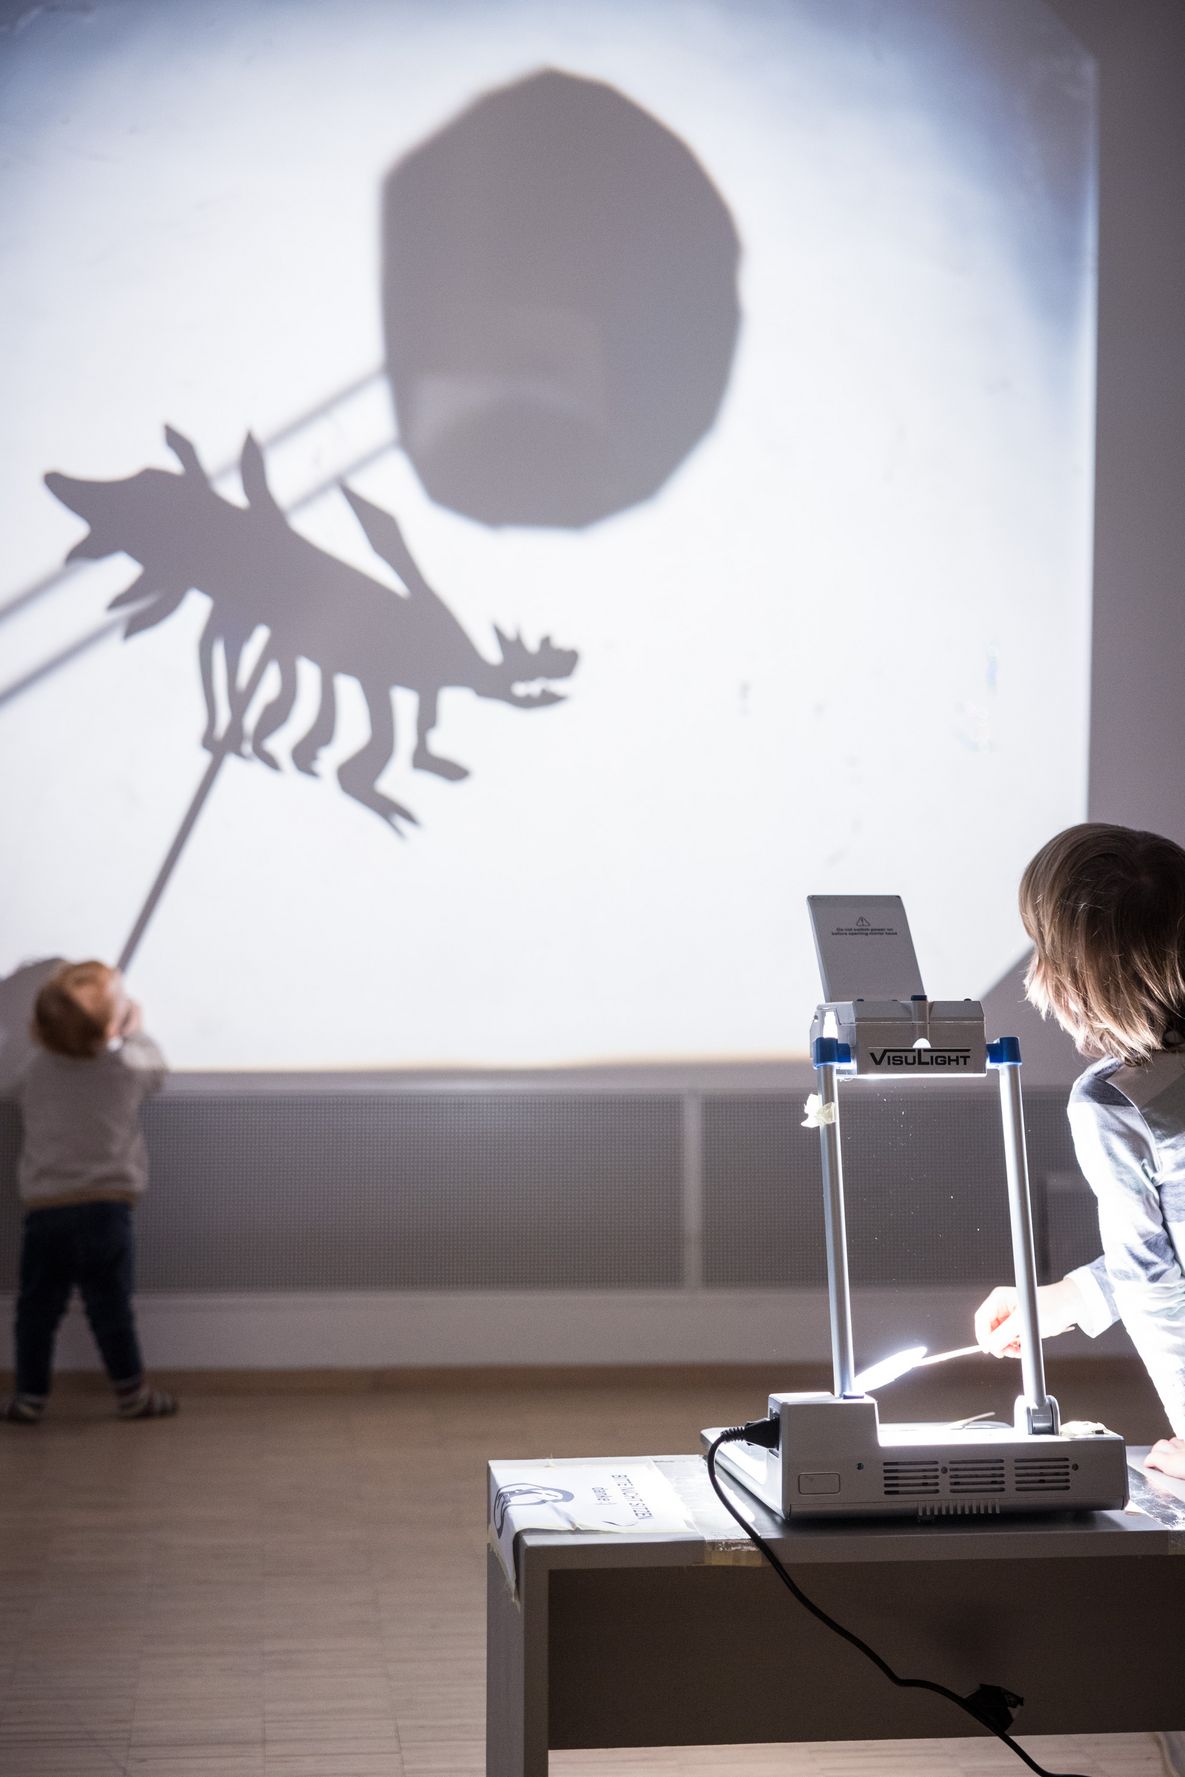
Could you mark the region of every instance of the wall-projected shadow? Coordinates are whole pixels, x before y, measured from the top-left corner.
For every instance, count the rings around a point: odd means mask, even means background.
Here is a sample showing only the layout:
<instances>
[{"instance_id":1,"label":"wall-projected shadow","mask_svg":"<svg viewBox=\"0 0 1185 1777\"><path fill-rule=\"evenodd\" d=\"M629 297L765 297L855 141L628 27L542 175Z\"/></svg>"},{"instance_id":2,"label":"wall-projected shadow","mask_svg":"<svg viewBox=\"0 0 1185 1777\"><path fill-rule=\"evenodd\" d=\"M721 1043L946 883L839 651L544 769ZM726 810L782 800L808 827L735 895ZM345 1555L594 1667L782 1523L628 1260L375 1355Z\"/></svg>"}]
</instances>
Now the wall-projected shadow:
<instances>
[{"instance_id":1,"label":"wall-projected shadow","mask_svg":"<svg viewBox=\"0 0 1185 1777\"><path fill-rule=\"evenodd\" d=\"M669 7L627 0L581 9L523 0L475 8L290 0L279 36L269 2L110 5L22 30L9 46L9 84L28 101L7 120L10 287L23 319L3 461L13 568L0 610L4 820L29 862L7 885L3 971L57 948L116 956L157 872L167 884L134 976L178 1066L215 1070L751 1063L799 1048L818 985L800 898L874 882L906 895L936 991L980 991L1020 949L1013 882L1037 843L1081 814L1088 722L1096 93L1091 61L1043 0L898 0L890 19L858 0L709 0L682 13L673 50ZM45 574L89 528L41 483L47 468L89 483L152 468L170 488L203 495L189 556L162 520L156 579L107 609L144 567L119 551ZM504 668L512 691L561 699L528 709L480 691ZM349 610L348 658L331 653L329 602Z\"/></svg>"},{"instance_id":2,"label":"wall-projected shadow","mask_svg":"<svg viewBox=\"0 0 1185 1777\"><path fill-rule=\"evenodd\" d=\"M165 438L181 464L180 474L150 467L119 481L95 482L49 473L49 490L92 528L71 553L75 558L97 558L121 551L143 565L135 582L111 601L111 608L133 607L124 629L125 640L161 623L177 610L191 588L207 596L211 609L198 647L207 718L202 744L210 751L247 753L275 770L280 764L266 743L290 720L297 699L296 659L308 660L320 673L320 701L314 721L290 749L295 769L312 776L337 727L335 677L355 679L365 697L370 730L366 743L338 767L340 788L398 829L415 815L379 790L377 781L394 756L395 740L391 693L402 686L419 697L413 767L456 780L468 775L465 767L431 751L441 691L456 687L521 708L540 708L560 701L560 693L535 682L570 676L578 656L545 640L535 648L496 630L500 658L487 660L421 573L394 517L345 487L343 491L376 553L393 569L401 584L399 591L338 560L297 533L271 495L261 448L248 436L240 460L246 508L225 500L213 490L191 442L168 427ZM217 734L216 659L220 651L232 712L229 725ZM257 687L273 661L280 681L274 695L253 714L245 686ZM268 644L244 682L243 659L247 643L260 624L267 630Z\"/></svg>"},{"instance_id":3,"label":"wall-projected shadow","mask_svg":"<svg viewBox=\"0 0 1185 1777\"><path fill-rule=\"evenodd\" d=\"M699 163L675 135L612 87L546 70L485 97L399 164L385 181L383 204L383 322L401 443L434 501L492 525L583 526L653 496L712 425L726 389L737 337L739 243L731 215Z\"/></svg>"},{"instance_id":4,"label":"wall-projected shadow","mask_svg":"<svg viewBox=\"0 0 1185 1777\"><path fill-rule=\"evenodd\" d=\"M391 170L383 194L383 324L400 443L434 501L490 525L583 527L651 497L713 424L727 383L738 331L738 239L728 211L698 162L670 131L610 86L549 69L485 96ZM339 787L401 834L418 817L378 786L397 749L392 694L405 688L418 699L412 768L460 782L470 767L432 748L442 692L460 690L527 710L558 704L578 651L494 629L495 657L482 651L420 569L393 514L341 486L372 548L396 575L395 587L342 562L298 533L271 493L262 448L248 435L239 463L245 507L216 493L191 440L165 428L181 472L152 468L110 482L47 473L47 488L90 527L68 561L128 554L143 570L109 607L128 610L125 641L166 621L194 590L211 604L198 649L210 762L119 959L129 963L228 754L282 769L272 743L296 710L300 659L320 675L317 714L287 749L292 768L312 777L337 728L337 679L354 680L366 703L368 737L336 770ZM248 644L261 627L267 639L249 658ZM220 686L230 715L219 729Z\"/></svg>"}]
</instances>

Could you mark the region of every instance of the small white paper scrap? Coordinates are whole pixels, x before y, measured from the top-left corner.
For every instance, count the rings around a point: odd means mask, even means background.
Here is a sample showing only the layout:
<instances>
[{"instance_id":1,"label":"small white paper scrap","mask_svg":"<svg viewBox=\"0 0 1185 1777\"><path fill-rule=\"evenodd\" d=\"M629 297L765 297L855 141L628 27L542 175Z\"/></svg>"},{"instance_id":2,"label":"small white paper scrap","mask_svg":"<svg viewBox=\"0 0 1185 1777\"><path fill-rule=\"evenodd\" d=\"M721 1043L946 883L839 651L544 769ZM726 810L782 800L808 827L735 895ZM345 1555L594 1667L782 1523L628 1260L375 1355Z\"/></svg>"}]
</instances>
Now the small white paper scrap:
<instances>
[{"instance_id":1,"label":"small white paper scrap","mask_svg":"<svg viewBox=\"0 0 1185 1777\"><path fill-rule=\"evenodd\" d=\"M825 1104L818 1093L810 1093L803 1107L806 1114L801 1126L807 1128L815 1128L834 1123L836 1119L836 1105L833 1101Z\"/></svg>"},{"instance_id":2,"label":"small white paper scrap","mask_svg":"<svg viewBox=\"0 0 1185 1777\"><path fill-rule=\"evenodd\" d=\"M648 1534L700 1534L671 1484L650 1459L597 1459L551 1462L490 1462L489 1467L489 1530L509 1580L515 1585L514 1540L519 1531L533 1529L615 1535Z\"/></svg>"}]
</instances>

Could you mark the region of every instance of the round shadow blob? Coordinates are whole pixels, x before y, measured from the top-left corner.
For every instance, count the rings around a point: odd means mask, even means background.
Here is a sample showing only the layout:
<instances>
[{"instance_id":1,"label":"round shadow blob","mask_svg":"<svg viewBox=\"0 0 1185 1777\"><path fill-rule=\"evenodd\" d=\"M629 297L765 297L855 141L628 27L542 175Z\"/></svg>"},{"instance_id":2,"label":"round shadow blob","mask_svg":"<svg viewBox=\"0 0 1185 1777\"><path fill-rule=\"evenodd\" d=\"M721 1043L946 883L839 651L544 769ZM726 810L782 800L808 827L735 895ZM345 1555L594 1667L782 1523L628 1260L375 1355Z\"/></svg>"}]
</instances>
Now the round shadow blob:
<instances>
[{"instance_id":1,"label":"round shadow blob","mask_svg":"<svg viewBox=\"0 0 1185 1777\"><path fill-rule=\"evenodd\" d=\"M610 86L547 69L485 96L392 168L383 191L383 313L386 349L401 444L435 502L490 525L583 527L645 500L656 492L713 424L727 383L738 331L738 237L730 213L696 159L678 137Z\"/></svg>"}]
</instances>

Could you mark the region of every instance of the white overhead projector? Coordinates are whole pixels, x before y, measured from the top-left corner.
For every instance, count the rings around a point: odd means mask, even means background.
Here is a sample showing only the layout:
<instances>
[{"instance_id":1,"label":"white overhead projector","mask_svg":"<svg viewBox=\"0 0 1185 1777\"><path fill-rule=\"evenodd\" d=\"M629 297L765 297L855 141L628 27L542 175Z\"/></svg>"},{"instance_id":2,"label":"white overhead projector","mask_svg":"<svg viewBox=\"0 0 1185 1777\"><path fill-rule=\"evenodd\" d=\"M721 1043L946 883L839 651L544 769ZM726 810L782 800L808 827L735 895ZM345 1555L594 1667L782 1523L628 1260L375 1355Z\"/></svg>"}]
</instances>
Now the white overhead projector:
<instances>
[{"instance_id":1,"label":"white overhead projector","mask_svg":"<svg viewBox=\"0 0 1185 1777\"><path fill-rule=\"evenodd\" d=\"M787 1520L882 1516L940 1518L1121 1508L1127 1501L1126 1453L1123 1438L1096 1425L1062 1425L1057 1402L1046 1390L1037 1314L1033 1231L1021 1100L1019 1044L1014 1037L985 1042L983 1006L972 1000L930 1002L925 994L900 898L815 896L808 899L825 998L816 1011L810 1038L819 1094L811 1103L820 1133L834 1392L771 1394L768 1415L779 1422L779 1446L771 1451L743 1441L722 1444L717 1459L729 1475ZM877 1399L862 1390L854 1367L840 1137L839 1084L858 1079L933 1081L985 1074L998 1075L1020 1330L1021 1392L1011 1425L880 1423Z\"/></svg>"}]
</instances>

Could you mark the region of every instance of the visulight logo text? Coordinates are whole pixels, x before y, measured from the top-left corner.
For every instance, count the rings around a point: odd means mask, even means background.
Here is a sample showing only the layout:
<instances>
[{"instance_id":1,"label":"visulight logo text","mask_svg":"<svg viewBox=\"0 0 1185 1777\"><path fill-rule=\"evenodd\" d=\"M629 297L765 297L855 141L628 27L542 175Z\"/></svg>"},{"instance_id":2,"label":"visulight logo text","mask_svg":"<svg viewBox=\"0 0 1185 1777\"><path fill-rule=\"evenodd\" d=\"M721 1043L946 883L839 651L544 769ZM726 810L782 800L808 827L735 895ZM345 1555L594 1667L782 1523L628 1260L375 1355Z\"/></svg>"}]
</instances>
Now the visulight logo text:
<instances>
[{"instance_id":1,"label":"visulight logo text","mask_svg":"<svg viewBox=\"0 0 1185 1777\"><path fill-rule=\"evenodd\" d=\"M909 1048L886 1048L868 1051L874 1067L907 1068L932 1068L969 1069L971 1049L949 1049L943 1050L928 1048L917 1049Z\"/></svg>"}]
</instances>

